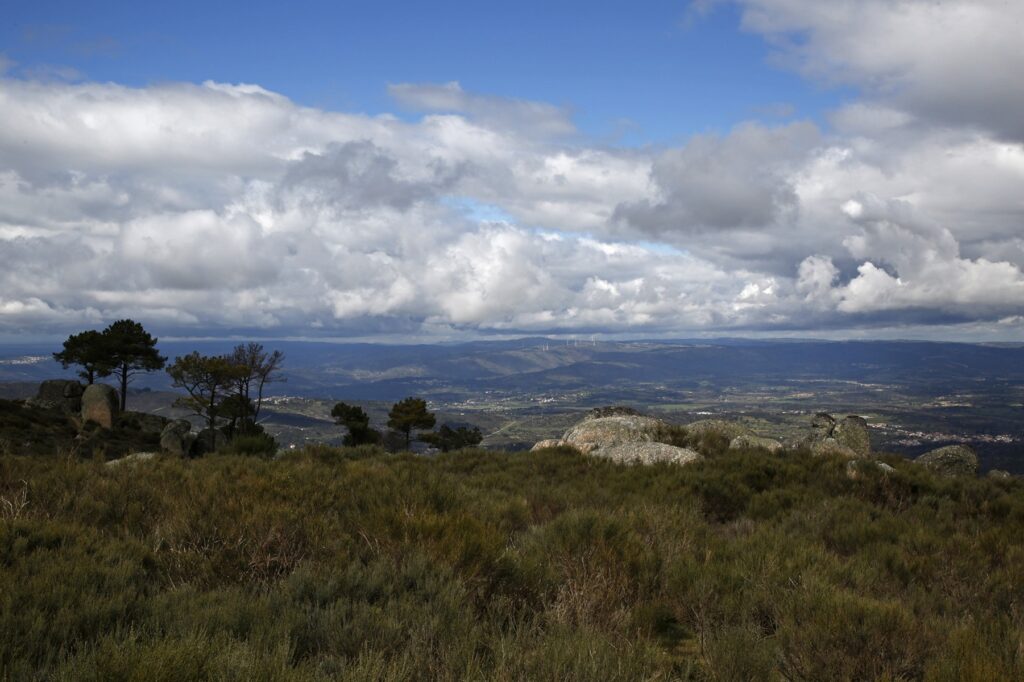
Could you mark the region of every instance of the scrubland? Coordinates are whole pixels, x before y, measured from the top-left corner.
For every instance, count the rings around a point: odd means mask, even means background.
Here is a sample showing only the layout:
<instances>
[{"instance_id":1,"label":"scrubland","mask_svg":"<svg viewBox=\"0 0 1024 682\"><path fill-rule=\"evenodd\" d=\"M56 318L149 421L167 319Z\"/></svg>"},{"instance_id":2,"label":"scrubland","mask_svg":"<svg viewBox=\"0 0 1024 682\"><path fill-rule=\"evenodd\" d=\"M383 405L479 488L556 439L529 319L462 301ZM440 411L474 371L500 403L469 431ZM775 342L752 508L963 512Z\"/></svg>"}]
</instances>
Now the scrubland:
<instances>
[{"instance_id":1,"label":"scrubland","mask_svg":"<svg viewBox=\"0 0 1024 682\"><path fill-rule=\"evenodd\" d=\"M7 680L395 680L445 679L550 680L1024 680L1024 485L1020 480L942 479L898 457L885 458L896 472L867 470L851 481L842 460L801 452L727 451L721 443L705 442L706 461L686 466L621 466L563 449L511 454L470 449L429 458L363 448L314 447L275 459L227 455L108 464L69 456L0 456L0 678Z\"/></svg>"}]
</instances>

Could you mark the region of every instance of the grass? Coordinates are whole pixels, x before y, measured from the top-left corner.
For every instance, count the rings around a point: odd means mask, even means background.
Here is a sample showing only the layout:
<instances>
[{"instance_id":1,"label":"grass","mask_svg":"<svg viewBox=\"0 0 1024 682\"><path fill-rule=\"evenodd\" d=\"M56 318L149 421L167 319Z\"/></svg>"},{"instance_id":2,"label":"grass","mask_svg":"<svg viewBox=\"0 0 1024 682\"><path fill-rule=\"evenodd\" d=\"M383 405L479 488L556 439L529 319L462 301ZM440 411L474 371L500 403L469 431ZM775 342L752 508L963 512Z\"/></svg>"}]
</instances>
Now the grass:
<instances>
[{"instance_id":1,"label":"grass","mask_svg":"<svg viewBox=\"0 0 1024 682\"><path fill-rule=\"evenodd\" d=\"M796 452L727 451L707 442L711 459L689 467L626 467L561 449L513 454L468 450L428 459L369 448L313 447L275 460L223 454L190 461L159 459L111 467L74 457L0 456L0 680L406 680L431 679L566 680L1024 680L1024 485L1018 480L938 479L913 464L891 457L896 473L847 479L843 461Z\"/></svg>"}]
</instances>

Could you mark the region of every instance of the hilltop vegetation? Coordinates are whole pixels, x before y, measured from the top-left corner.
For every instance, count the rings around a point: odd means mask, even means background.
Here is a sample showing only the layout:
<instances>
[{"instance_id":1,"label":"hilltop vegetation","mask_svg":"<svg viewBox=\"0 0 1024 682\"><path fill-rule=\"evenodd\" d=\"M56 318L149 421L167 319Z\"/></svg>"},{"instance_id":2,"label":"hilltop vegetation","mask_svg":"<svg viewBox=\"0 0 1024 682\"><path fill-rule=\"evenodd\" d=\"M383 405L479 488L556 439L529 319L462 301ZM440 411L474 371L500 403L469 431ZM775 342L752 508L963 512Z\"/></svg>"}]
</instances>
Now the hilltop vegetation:
<instances>
[{"instance_id":1,"label":"hilltop vegetation","mask_svg":"<svg viewBox=\"0 0 1024 682\"><path fill-rule=\"evenodd\" d=\"M1024 680L1024 485L1020 480L942 479L898 457L884 458L895 470L868 469L852 481L843 459L800 451L705 450L708 459L687 466L626 467L564 449L512 454L468 450L428 458L364 448L311 448L276 460L220 455L108 465L74 458L0 456L0 678L15 680L579 679Z\"/></svg>"}]
</instances>

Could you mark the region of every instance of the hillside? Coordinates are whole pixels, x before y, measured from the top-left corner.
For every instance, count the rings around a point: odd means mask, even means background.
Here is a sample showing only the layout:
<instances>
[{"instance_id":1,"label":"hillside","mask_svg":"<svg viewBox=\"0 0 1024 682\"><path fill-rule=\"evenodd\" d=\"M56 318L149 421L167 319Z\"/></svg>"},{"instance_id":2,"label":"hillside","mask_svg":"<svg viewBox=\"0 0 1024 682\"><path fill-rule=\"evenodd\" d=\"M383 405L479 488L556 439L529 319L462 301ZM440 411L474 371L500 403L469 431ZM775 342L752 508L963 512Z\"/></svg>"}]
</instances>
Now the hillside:
<instances>
[{"instance_id":1,"label":"hillside","mask_svg":"<svg viewBox=\"0 0 1024 682\"><path fill-rule=\"evenodd\" d=\"M623 466L560 449L529 453L465 451L432 458L316 447L271 460L218 455L191 460L166 459L111 465L65 458L0 456L0 678L15 680L577 679L1012 680L1024 679L1024 483L1017 479L936 478L922 467L890 456L891 475L874 468L851 480L843 460L796 451L773 455L743 450L708 452L709 459L689 466Z\"/></svg>"},{"instance_id":2,"label":"hillside","mask_svg":"<svg viewBox=\"0 0 1024 682\"><path fill-rule=\"evenodd\" d=\"M859 342L726 340L560 343L545 338L448 344L414 345L278 342L271 344L285 353L284 382L269 385L268 394L283 401L268 408L269 430L285 445L338 440L337 431L327 418L334 401L358 402L378 416L394 402L412 394L426 398L442 420L477 424L485 434L484 446L514 451L558 434L584 410L600 405L629 404L680 424L710 416L747 421L765 434L782 439L801 429L816 411L866 416L879 448L909 456L951 443L968 443L978 451L983 469L998 468L1024 474L1024 347L1008 345L912 342ZM50 359L48 345L0 346L0 383L0 397L29 397L40 380L71 375ZM128 397L128 409L174 416L166 373L138 375ZM172 358L196 350L210 355L230 351L233 340L160 343L161 352Z\"/></svg>"}]
</instances>

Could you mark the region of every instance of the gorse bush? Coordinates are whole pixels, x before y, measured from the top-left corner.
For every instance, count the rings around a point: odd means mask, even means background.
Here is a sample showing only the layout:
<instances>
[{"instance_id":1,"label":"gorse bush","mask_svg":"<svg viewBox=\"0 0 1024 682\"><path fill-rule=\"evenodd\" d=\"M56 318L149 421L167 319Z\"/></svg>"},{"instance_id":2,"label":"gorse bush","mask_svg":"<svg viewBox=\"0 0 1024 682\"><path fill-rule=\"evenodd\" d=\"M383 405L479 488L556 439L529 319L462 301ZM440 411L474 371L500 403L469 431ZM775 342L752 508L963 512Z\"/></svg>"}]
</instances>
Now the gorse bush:
<instances>
[{"instance_id":1,"label":"gorse bush","mask_svg":"<svg viewBox=\"0 0 1024 682\"><path fill-rule=\"evenodd\" d=\"M260 432L237 434L220 452L231 454L270 457L277 453L278 447L276 440L268 434Z\"/></svg>"},{"instance_id":2,"label":"gorse bush","mask_svg":"<svg viewBox=\"0 0 1024 682\"><path fill-rule=\"evenodd\" d=\"M339 449L319 446L273 459L225 454L194 460L158 459L109 466L75 457L0 457L0 680L418 680L422 679L575 680L1024 680L1024 485L1019 481L937 479L919 467L892 458L896 472L847 479L844 462L796 451L774 456L762 452L726 450L694 466L623 467L565 449L513 454L468 450L428 458L386 454L378 446Z\"/></svg>"}]
</instances>

